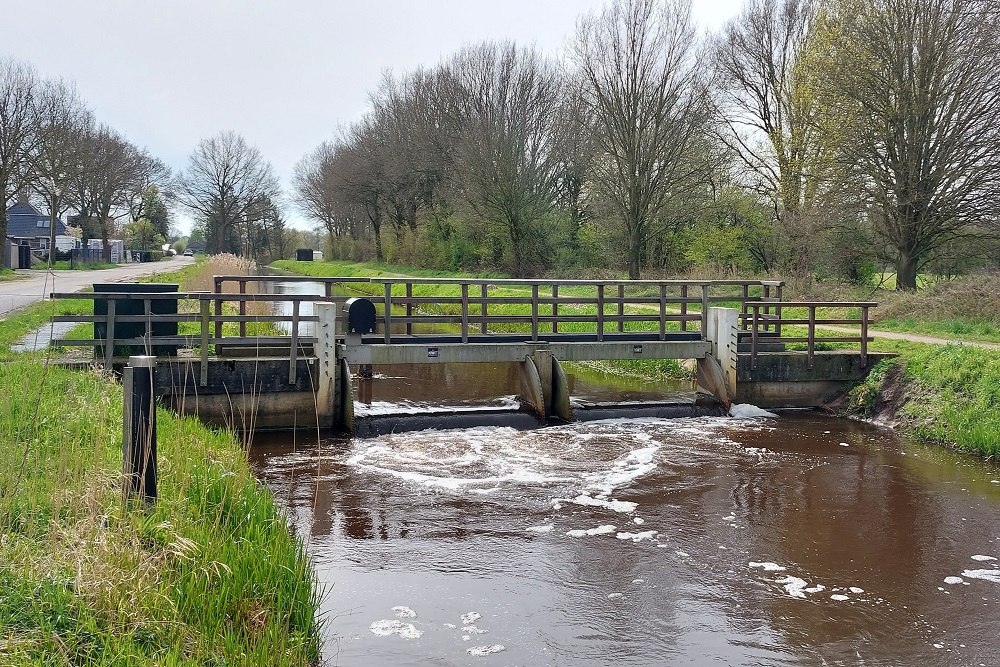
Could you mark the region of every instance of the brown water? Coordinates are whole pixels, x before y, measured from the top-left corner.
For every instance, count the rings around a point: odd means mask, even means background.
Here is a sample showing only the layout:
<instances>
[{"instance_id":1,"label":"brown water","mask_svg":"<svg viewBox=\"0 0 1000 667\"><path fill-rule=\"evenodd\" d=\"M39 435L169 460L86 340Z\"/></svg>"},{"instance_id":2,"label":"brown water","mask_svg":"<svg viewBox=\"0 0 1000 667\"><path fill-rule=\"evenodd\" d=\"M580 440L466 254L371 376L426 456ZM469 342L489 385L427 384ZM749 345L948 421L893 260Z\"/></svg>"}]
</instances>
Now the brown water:
<instances>
[{"instance_id":1,"label":"brown water","mask_svg":"<svg viewBox=\"0 0 1000 667\"><path fill-rule=\"evenodd\" d=\"M746 421L720 417L612 419L525 430L519 418L492 417L493 426L385 434L371 438L274 442L254 449L256 470L290 512L294 529L307 540L320 580L328 587L323 607L326 620L325 657L330 665L1000 665L1000 566L1000 506L1000 467L947 451L915 445L869 425L802 412ZM509 368L426 366L380 370L363 392L371 405L358 411L431 413L443 402L510 412L515 374ZM576 378L575 394L585 402L601 402L622 393ZM644 402L677 388L630 388L630 400Z\"/></svg>"}]
</instances>

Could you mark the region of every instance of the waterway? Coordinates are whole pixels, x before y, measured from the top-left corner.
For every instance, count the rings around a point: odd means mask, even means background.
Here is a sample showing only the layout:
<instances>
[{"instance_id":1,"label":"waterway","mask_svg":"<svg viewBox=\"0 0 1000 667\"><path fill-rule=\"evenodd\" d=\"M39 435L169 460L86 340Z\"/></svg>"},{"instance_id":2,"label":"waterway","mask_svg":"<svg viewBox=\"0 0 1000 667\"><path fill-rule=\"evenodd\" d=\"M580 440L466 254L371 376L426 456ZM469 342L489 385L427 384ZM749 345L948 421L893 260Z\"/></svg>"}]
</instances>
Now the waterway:
<instances>
[{"instance_id":1,"label":"waterway","mask_svg":"<svg viewBox=\"0 0 1000 667\"><path fill-rule=\"evenodd\" d=\"M807 413L785 413L773 419L739 420L721 417L609 419L530 429L514 424L389 433L369 438L319 440L299 436L253 449L256 472L288 509L294 529L307 540L320 579L327 588L325 658L334 665L1000 665L1000 468L965 456L905 442L883 428ZM408 407L424 413L440 408L442 394L468 397L459 405L486 404L507 393L501 372L464 376L452 368L452 381L402 370L376 373L370 412ZM414 388L415 401L380 400L378 385Z\"/></svg>"},{"instance_id":2,"label":"waterway","mask_svg":"<svg viewBox=\"0 0 1000 667\"><path fill-rule=\"evenodd\" d=\"M1000 665L1000 465L907 441L887 429L809 412L785 412L773 418L739 419L708 415L687 387L632 384L580 372L572 378L576 414L609 417L540 428L516 408L516 373L511 367L424 365L376 369L372 380L355 380L359 415L373 437L323 438L295 433L258 443L251 453L254 469L288 511L293 529L305 539L326 592L324 656L329 665L904 665ZM607 405L625 399L632 408L615 414Z\"/></svg>"}]
</instances>

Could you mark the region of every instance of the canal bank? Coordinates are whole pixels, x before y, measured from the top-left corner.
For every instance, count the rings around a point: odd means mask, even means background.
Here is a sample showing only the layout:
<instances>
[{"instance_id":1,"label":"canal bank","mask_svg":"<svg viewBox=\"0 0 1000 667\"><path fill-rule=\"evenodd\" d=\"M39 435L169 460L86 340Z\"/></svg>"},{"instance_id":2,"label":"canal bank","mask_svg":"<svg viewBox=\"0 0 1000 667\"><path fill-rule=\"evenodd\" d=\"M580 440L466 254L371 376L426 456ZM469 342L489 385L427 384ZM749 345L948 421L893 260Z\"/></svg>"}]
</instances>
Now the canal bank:
<instances>
[{"instance_id":1,"label":"canal bank","mask_svg":"<svg viewBox=\"0 0 1000 667\"><path fill-rule=\"evenodd\" d=\"M123 398L119 384L98 372L69 371L47 364L44 353L15 354L5 350L0 368L0 616L0 665L112 664L117 665L311 665L319 654L319 588L302 541L289 532L284 513L250 471L244 446L232 434L211 429L163 410L159 411L160 496L154 508L124 507L121 501L121 431ZM43 303L13 314L0 325L0 343L6 349L50 314L54 304ZM198 280L197 273L186 269L172 280ZM208 274L233 270L204 265Z\"/></svg>"}]
</instances>

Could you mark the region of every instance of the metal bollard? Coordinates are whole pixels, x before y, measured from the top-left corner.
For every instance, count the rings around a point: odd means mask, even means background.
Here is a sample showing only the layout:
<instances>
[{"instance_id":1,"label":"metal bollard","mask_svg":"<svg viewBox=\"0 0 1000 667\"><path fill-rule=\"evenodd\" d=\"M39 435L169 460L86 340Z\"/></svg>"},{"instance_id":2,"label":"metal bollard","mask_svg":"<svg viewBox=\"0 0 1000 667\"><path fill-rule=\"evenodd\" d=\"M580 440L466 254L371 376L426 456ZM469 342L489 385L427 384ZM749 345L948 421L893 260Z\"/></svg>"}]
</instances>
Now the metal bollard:
<instances>
[{"instance_id":1,"label":"metal bollard","mask_svg":"<svg viewBox=\"0 0 1000 667\"><path fill-rule=\"evenodd\" d=\"M156 356L129 356L129 362L123 372L124 404L123 447L123 472L124 476L123 495L126 500L133 496L141 496L146 503L153 503L157 496L156 408L153 388Z\"/></svg>"}]
</instances>

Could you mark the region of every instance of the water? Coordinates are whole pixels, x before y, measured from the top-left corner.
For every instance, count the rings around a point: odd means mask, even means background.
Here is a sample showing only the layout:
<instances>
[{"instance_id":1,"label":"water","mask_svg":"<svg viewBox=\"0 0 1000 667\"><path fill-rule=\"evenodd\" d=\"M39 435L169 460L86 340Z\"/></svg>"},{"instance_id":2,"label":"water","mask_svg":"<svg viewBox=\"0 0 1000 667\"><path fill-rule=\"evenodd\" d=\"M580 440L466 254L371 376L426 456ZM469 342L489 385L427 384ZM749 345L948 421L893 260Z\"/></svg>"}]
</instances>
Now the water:
<instances>
[{"instance_id":1,"label":"water","mask_svg":"<svg viewBox=\"0 0 1000 667\"><path fill-rule=\"evenodd\" d=\"M809 413L784 413L778 419L740 420L716 417L611 419L525 430L519 424L389 433L368 439L273 441L253 449L255 470L290 513L294 530L306 539L321 581L326 585L324 658L333 665L1000 665L1000 536L1000 467L948 451L905 442L883 428ZM514 374L506 368L459 369L436 366L377 370L366 392L369 412L409 409L422 414L439 409L444 395L460 405L506 411ZM575 391L584 403L602 403L621 389L602 390L599 381L577 378ZM634 387L631 401L647 401L682 388Z\"/></svg>"}]
</instances>

